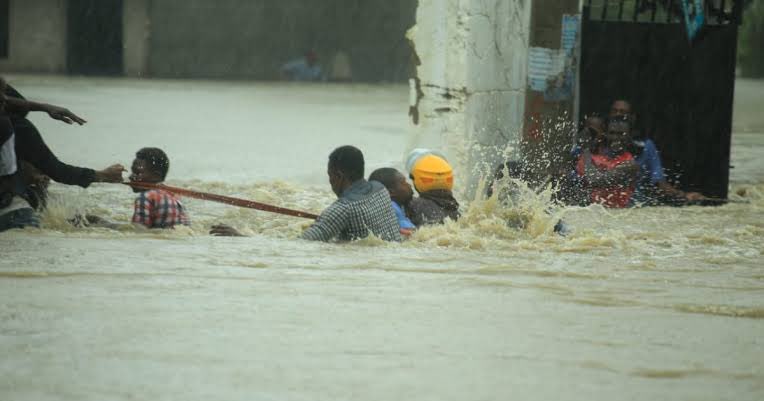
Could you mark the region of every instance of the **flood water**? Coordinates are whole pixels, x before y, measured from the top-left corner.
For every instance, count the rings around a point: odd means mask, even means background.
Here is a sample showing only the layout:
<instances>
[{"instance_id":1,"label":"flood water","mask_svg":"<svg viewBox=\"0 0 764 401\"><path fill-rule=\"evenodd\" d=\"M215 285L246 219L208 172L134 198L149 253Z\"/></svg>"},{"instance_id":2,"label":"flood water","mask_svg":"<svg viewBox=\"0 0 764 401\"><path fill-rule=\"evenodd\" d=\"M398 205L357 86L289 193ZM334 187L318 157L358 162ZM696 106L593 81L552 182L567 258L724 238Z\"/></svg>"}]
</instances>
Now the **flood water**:
<instances>
[{"instance_id":1,"label":"flood water","mask_svg":"<svg viewBox=\"0 0 764 401\"><path fill-rule=\"evenodd\" d=\"M496 399L557 400L671 399L678 400L764 400L764 115L764 82L739 80L737 89L731 197L741 202L721 207L655 208L611 211L596 207L559 210L574 231L565 239L550 232L556 220L546 215L543 195L507 211L490 202L474 203L460 222L422 230L404 244L384 244L370 239L350 244L316 244L295 239L307 221L189 199L185 201L193 222L192 228L160 232L70 227L65 219L78 212L98 214L115 221L128 221L134 194L119 185L96 184L86 190L54 184L50 211L44 216L45 229L0 233L0 400L492 400ZM172 159L168 183L320 213L333 199L325 173L327 154L338 145L357 144L366 153L367 171L387 165L399 166L410 145L406 86L325 86L232 82L170 81L13 76L8 80L28 97L69 107L90 121L85 127L69 127L38 114L32 119L61 160L99 169L117 161L128 166L140 146L159 146ZM247 238L216 238L205 234L216 221L232 224L251 236ZM518 213L531 221L525 229L509 228L503 218Z\"/></svg>"}]
</instances>

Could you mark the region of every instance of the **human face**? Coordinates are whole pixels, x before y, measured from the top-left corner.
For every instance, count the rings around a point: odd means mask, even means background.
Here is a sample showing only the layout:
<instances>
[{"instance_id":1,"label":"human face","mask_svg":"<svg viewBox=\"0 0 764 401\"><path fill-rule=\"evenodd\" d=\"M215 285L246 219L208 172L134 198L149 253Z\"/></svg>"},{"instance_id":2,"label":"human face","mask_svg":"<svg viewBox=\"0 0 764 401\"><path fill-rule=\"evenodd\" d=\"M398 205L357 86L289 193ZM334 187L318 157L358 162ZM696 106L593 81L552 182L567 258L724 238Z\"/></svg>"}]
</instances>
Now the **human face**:
<instances>
[{"instance_id":1,"label":"human face","mask_svg":"<svg viewBox=\"0 0 764 401\"><path fill-rule=\"evenodd\" d=\"M413 198L413 189L402 174L398 174L395 180L395 184L390 190L390 195L392 200L401 205L408 204Z\"/></svg>"},{"instance_id":2,"label":"human face","mask_svg":"<svg viewBox=\"0 0 764 401\"><path fill-rule=\"evenodd\" d=\"M609 116L612 118L622 116L627 116L631 114L631 108L630 104L626 101L622 100L616 100L611 107Z\"/></svg>"},{"instance_id":3,"label":"human face","mask_svg":"<svg viewBox=\"0 0 764 401\"><path fill-rule=\"evenodd\" d=\"M129 178L131 182L136 182L157 183L163 181L155 173L151 171L149 162L145 160L136 158L133 162L131 168L131 174ZM141 192L142 189L133 188L134 192Z\"/></svg>"},{"instance_id":4,"label":"human face","mask_svg":"<svg viewBox=\"0 0 764 401\"><path fill-rule=\"evenodd\" d=\"M608 132L606 136L608 143L608 147L613 151L619 153L624 151L627 143L630 138L630 133L622 129L618 129L617 127L611 127Z\"/></svg>"},{"instance_id":5,"label":"human face","mask_svg":"<svg viewBox=\"0 0 764 401\"><path fill-rule=\"evenodd\" d=\"M326 170L329 177L330 186L337 197L340 197L345 188L345 182L344 175L339 171L330 167Z\"/></svg>"},{"instance_id":6,"label":"human face","mask_svg":"<svg viewBox=\"0 0 764 401\"><path fill-rule=\"evenodd\" d=\"M592 128L596 132L598 136L603 134L606 129L605 123L602 118L596 117L588 117L585 123L585 127Z\"/></svg>"}]
</instances>

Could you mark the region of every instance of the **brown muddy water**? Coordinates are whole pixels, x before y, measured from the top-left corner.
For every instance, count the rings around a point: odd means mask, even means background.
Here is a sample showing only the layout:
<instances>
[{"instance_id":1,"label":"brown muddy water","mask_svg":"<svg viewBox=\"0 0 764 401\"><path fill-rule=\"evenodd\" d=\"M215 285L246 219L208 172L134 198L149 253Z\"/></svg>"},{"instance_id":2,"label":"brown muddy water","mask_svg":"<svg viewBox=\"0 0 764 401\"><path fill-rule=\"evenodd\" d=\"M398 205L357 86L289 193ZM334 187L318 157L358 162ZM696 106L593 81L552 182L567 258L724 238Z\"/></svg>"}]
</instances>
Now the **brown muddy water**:
<instances>
[{"instance_id":1,"label":"brown muddy water","mask_svg":"<svg viewBox=\"0 0 764 401\"><path fill-rule=\"evenodd\" d=\"M746 202L713 208L651 208L613 211L598 207L557 209L574 231L565 239L550 232L555 219L546 215L544 196L528 196L525 203L508 211L489 201L472 204L461 222L422 230L405 244L383 244L370 239L351 244L316 244L295 239L305 224L303 220L186 199L193 227L166 232L72 228L64 220L76 212L96 213L116 221L129 220L133 196L125 187L103 184L85 190L54 184L51 210L44 216L45 229L0 233L0 400L478 400L501 399L554 400L674 399L679 400L764 400L764 82L739 80L733 144L732 198ZM170 184L319 212L334 199L325 177L326 156L336 145L356 144L365 151L368 169L400 165L410 143L406 116L407 88L400 86L339 86L14 76L8 79L29 97L65 105L90 120L85 127L68 127L37 114L33 119L63 161L99 168L118 161L128 166L140 146L162 146L171 157ZM214 222L233 224L249 234L249 238L215 238L205 234ZM520 214L531 221L524 230L511 229L503 219Z\"/></svg>"}]
</instances>

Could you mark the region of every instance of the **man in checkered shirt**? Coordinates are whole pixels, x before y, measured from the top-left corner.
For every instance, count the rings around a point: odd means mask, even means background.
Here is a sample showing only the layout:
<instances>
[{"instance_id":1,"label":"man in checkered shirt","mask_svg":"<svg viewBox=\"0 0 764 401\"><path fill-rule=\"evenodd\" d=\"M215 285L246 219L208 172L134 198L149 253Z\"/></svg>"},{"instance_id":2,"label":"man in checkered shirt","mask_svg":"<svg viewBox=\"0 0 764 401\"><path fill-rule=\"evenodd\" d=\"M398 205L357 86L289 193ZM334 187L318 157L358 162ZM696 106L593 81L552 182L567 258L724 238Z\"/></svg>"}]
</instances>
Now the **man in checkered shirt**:
<instances>
[{"instance_id":1,"label":"man in checkered shirt","mask_svg":"<svg viewBox=\"0 0 764 401\"><path fill-rule=\"evenodd\" d=\"M398 221L393 210L389 192L380 182L364 180L364 159L361 150L351 146L343 146L334 150L329 156L328 169L329 180L332 188L339 199L326 209L314 224L301 235L303 239L319 241L329 241L335 239L342 241L348 241L365 238L371 234L386 241L401 241Z\"/></svg>"},{"instance_id":2,"label":"man in checkered shirt","mask_svg":"<svg viewBox=\"0 0 764 401\"><path fill-rule=\"evenodd\" d=\"M177 225L189 225L189 221L184 207L180 201L174 194L160 189L144 190L134 188L133 190L140 193L135 202L134 212L132 223L142 225L148 228L172 228ZM165 152L157 148L143 148L138 151L132 165L130 180L134 182L157 183L163 182L169 169L169 160Z\"/></svg>"},{"instance_id":3,"label":"man in checkered shirt","mask_svg":"<svg viewBox=\"0 0 764 401\"><path fill-rule=\"evenodd\" d=\"M351 146L343 146L334 150L329 156L328 171L330 184L338 199L321 214L315 223L302 234L301 238L316 241L350 241L365 238L372 234L385 241L401 241L399 226L388 191L380 182L364 180L364 159L361 150ZM212 227L211 234L221 236L243 236L237 230L229 226L220 224Z\"/></svg>"}]
</instances>

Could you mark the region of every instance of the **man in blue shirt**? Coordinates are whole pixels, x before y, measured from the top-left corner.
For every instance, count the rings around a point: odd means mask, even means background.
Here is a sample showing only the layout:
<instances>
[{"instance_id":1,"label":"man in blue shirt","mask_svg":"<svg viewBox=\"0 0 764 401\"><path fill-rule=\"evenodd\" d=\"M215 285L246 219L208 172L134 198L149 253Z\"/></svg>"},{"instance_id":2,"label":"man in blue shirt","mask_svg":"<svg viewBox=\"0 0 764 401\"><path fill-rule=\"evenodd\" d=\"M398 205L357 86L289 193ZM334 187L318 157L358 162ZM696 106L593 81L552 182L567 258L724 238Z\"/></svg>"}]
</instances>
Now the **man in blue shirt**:
<instances>
[{"instance_id":1,"label":"man in blue shirt","mask_svg":"<svg viewBox=\"0 0 764 401\"><path fill-rule=\"evenodd\" d=\"M666 179L662 165L659 152L654 142L646 138L634 140L635 153L635 160L640 167L636 190L632 198L632 205L652 205L659 204L667 198L684 202L699 201L706 198L701 194L696 192L685 192L671 185ZM626 117L634 124L636 117L628 100L618 99L612 103L609 113L610 118Z\"/></svg>"},{"instance_id":2,"label":"man in blue shirt","mask_svg":"<svg viewBox=\"0 0 764 401\"><path fill-rule=\"evenodd\" d=\"M316 53L310 50L304 57L287 62L281 69L281 72L289 79L295 81L318 81L323 78L321 66L317 64L318 59Z\"/></svg>"},{"instance_id":3,"label":"man in blue shirt","mask_svg":"<svg viewBox=\"0 0 764 401\"><path fill-rule=\"evenodd\" d=\"M394 210L399 223L400 229L402 235L409 235L417 228L414 224L405 214L403 207L409 204L413 198L413 190L411 186L400 172L393 168L381 168L374 171L369 177L369 181L377 181L384 185L387 189L390 195L393 210Z\"/></svg>"}]
</instances>

